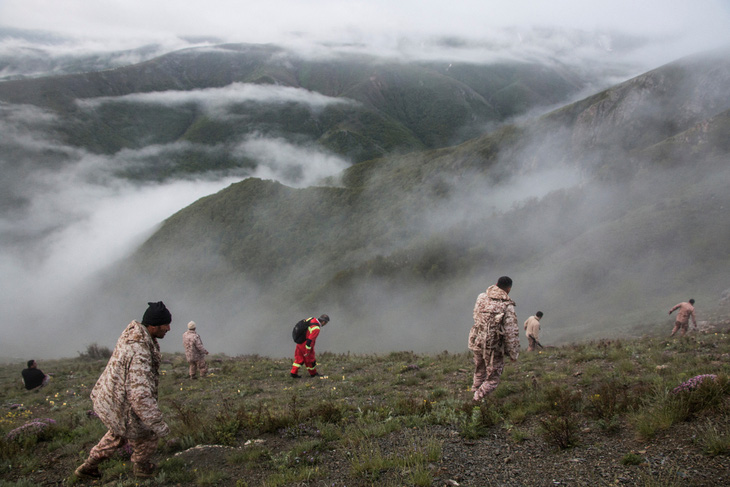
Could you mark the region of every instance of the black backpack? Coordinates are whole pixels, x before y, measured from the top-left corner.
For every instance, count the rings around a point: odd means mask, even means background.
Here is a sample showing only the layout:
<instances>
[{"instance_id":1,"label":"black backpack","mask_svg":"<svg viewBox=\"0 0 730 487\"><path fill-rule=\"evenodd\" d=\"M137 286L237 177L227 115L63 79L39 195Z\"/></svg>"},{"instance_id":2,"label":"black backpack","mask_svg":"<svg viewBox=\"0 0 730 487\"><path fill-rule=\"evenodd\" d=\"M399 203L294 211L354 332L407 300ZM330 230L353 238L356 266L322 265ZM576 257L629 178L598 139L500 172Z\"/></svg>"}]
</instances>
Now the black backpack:
<instances>
[{"instance_id":1,"label":"black backpack","mask_svg":"<svg viewBox=\"0 0 730 487\"><path fill-rule=\"evenodd\" d=\"M309 323L313 318L309 318L301 320L295 324L292 333L292 337L295 343L300 344L304 343L306 340L306 336Z\"/></svg>"}]
</instances>

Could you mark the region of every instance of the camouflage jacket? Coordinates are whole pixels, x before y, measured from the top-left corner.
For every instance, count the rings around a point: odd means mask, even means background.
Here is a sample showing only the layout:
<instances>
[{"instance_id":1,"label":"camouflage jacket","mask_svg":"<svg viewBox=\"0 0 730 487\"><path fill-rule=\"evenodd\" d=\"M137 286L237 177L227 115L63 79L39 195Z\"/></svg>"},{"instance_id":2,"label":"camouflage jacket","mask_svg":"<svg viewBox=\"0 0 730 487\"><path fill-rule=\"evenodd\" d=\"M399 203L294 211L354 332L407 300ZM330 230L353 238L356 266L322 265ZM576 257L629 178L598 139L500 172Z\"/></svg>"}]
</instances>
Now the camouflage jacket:
<instances>
[{"instance_id":1,"label":"camouflage jacket","mask_svg":"<svg viewBox=\"0 0 730 487\"><path fill-rule=\"evenodd\" d=\"M94 410L101 420L115 435L131 439L147 436L152 432L161 438L169 433L168 425L164 422L158 403L159 368L161 360L161 353L156 339L150 335L146 327L136 321L132 321L120 336L110 359L91 393Z\"/></svg>"},{"instance_id":2,"label":"camouflage jacket","mask_svg":"<svg viewBox=\"0 0 730 487\"><path fill-rule=\"evenodd\" d=\"M470 350L483 353L500 348L504 354L515 360L519 357L519 330L514 308L515 304L506 292L493 284L483 293L478 296L473 313L474 324L470 332L468 345Z\"/></svg>"},{"instance_id":3,"label":"camouflage jacket","mask_svg":"<svg viewBox=\"0 0 730 487\"><path fill-rule=\"evenodd\" d=\"M185 351L186 359L189 362L196 362L202 360L208 352L204 347L200 335L194 330L188 330L183 333L183 343Z\"/></svg>"},{"instance_id":4,"label":"camouflage jacket","mask_svg":"<svg viewBox=\"0 0 730 487\"><path fill-rule=\"evenodd\" d=\"M675 321L682 324L689 323L691 317L694 326L697 326L695 314L695 308L688 302L683 302L676 305L670 310L669 315L676 310L679 310Z\"/></svg>"}]
</instances>

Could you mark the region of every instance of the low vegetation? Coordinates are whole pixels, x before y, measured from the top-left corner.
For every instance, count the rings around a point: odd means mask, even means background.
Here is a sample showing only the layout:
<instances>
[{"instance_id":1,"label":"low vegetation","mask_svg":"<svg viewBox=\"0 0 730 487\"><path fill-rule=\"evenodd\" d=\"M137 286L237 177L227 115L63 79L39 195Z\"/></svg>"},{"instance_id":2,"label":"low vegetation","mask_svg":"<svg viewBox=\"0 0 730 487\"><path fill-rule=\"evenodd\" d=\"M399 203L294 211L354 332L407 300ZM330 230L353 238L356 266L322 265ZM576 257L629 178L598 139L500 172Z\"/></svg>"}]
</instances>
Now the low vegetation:
<instances>
[{"instance_id":1,"label":"low vegetation","mask_svg":"<svg viewBox=\"0 0 730 487\"><path fill-rule=\"evenodd\" d=\"M187 365L182 354L164 355L159 399L173 433L160 442L157 458L160 468L155 480L135 481L127 449L102 465L103 485L359 486L510 485L722 485L730 476L730 335L721 332L691 335L685 338L647 337L635 340L580 343L523 354L518 362L507 365L500 388L482 404L471 402L471 359L469 353L426 355L405 351L376 355L322 354L318 361L322 378L289 379L290 360L251 356L213 356L210 376L194 381L187 378ZM21 362L0 366L3 415L0 419L0 486L51 485L82 485L70 475L106 430L92 411L89 393L106 362L87 353L76 358L38 362L43 371L54 374L50 385L37 391L24 391L20 381Z\"/></svg>"}]
</instances>

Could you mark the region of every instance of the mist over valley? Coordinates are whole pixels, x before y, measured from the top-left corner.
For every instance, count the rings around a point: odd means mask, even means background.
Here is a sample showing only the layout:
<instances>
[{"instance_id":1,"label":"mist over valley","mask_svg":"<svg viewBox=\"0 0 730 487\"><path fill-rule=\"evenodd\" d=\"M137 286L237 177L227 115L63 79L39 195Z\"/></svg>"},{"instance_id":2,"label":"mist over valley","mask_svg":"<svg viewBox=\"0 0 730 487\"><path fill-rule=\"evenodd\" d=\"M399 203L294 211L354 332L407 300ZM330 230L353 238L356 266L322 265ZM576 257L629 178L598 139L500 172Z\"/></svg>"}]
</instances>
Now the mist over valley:
<instances>
[{"instance_id":1,"label":"mist over valley","mask_svg":"<svg viewBox=\"0 0 730 487\"><path fill-rule=\"evenodd\" d=\"M164 352L183 349L176 332L194 319L209 350L230 354L290 355L292 325L300 318L327 312L333 319L319 340L321 350L359 353L396 350L464 351L475 297L502 275L511 275L519 322L540 310L544 311L544 343L640 335L669 325L668 308L680 301L696 298L699 320L727 315L729 253L730 50L705 50L650 66L642 56L654 48L639 36L590 35L558 30L520 30L521 44L440 36L419 50L402 41L397 53L337 44L337 48L225 42L211 36L91 56L87 53L30 55L25 50L35 38L26 31L5 32L0 47L0 145L0 261L4 276L1 302L7 322L22 328L2 341L0 358L71 356L93 342L111 347L125 324L140 317L148 301L163 300L173 313L173 332L161 344ZM73 41L41 37L47 47Z\"/></svg>"}]
</instances>

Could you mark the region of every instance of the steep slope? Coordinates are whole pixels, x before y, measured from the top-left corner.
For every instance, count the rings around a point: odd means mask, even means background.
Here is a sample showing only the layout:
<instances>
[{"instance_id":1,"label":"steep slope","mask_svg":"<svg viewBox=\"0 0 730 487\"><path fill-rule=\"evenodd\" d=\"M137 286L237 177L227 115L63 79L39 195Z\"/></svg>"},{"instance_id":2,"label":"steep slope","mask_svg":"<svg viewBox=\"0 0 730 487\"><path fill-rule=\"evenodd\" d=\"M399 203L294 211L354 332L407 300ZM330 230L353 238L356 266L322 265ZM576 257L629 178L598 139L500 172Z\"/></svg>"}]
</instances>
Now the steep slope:
<instances>
[{"instance_id":1,"label":"steep slope","mask_svg":"<svg viewBox=\"0 0 730 487\"><path fill-rule=\"evenodd\" d=\"M692 295L709 307L724 288L730 260L724 246L730 235L729 196L722 186L728 180L727 121L729 77L725 52L676 62L521 126L507 126L456 147L368 161L346 170L339 187L294 190L268 181L246 180L173 215L125 267L145 279L134 290L136 299L162 286L187 309L204 310L223 328L240 322L259 335L274 320L324 307L342 319L346 334L366 322L374 332L359 338L358 346L368 349L403 336L422 349L462 348L463 335L442 329L445 322L467 330L475 295L502 274L513 275L519 316L525 317L540 308L547 313L556 340L577 334L603 336L626 332L638 316L645 321L666 319L664 307ZM422 326L418 331L396 326L405 318ZM344 335L334 348L348 347Z\"/></svg>"},{"instance_id":2,"label":"steep slope","mask_svg":"<svg viewBox=\"0 0 730 487\"><path fill-rule=\"evenodd\" d=\"M615 87L546 115L547 127L551 130L569 130L563 140L566 145L565 153L568 158L578 156L585 165L585 154L590 153L594 164L615 160L616 154L642 150L678 135L718 115L730 107L730 94L726 88L730 83L730 49L723 49L679 60L625 82Z\"/></svg>"}]
</instances>

